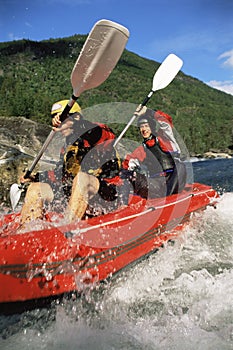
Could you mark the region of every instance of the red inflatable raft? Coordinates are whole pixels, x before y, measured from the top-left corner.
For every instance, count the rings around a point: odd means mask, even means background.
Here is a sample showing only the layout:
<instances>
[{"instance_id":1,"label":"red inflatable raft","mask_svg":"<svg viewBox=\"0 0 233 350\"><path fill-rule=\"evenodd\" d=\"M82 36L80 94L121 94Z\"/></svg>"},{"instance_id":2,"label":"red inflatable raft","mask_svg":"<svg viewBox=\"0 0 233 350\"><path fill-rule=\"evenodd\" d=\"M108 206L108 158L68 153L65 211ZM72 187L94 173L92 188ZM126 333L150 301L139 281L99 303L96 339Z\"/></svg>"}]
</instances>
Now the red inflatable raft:
<instances>
[{"instance_id":1,"label":"red inflatable raft","mask_svg":"<svg viewBox=\"0 0 233 350\"><path fill-rule=\"evenodd\" d=\"M131 263L143 257L162 246L164 242L175 238L179 232L189 220L192 213L196 212L216 203L218 195L211 187L197 183L187 186L182 193L165 198L150 200L143 200L133 195L127 207L109 214L77 222L76 224L64 225L58 223L62 221L55 212L49 214L43 228L31 229L30 232L17 233L17 222L20 214L7 214L0 221L1 232L0 241L0 303L4 303L33 300L41 298L52 297L73 291L81 292L85 288L105 279Z\"/></svg>"}]
</instances>

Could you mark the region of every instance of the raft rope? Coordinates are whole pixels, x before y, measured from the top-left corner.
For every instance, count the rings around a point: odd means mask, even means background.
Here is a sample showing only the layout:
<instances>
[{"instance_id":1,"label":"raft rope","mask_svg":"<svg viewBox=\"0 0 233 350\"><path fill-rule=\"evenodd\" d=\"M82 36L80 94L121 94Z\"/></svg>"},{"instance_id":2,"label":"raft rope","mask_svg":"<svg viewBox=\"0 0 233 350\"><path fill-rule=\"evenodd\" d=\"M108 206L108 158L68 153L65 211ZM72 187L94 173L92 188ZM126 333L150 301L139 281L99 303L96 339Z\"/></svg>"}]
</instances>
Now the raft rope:
<instances>
[{"instance_id":1,"label":"raft rope","mask_svg":"<svg viewBox=\"0 0 233 350\"><path fill-rule=\"evenodd\" d=\"M110 225L141 216L153 211L165 208L170 206L187 200L191 198L192 197L202 194L205 194L210 200L210 197L208 197L207 192L211 191L213 190L209 190L207 191L201 191L197 193L192 193L186 197L175 201L174 202L155 207L150 207L146 210L142 212L135 214L130 215L123 218L121 218L102 223L97 225L91 226L77 230L72 230L71 233L73 234L77 233L81 234L95 229Z\"/></svg>"},{"instance_id":2,"label":"raft rope","mask_svg":"<svg viewBox=\"0 0 233 350\"><path fill-rule=\"evenodd\" d=\"M73 230L70 232L75 233L83 233L94 229L99 228L123 221L135 218L148 213L156 209L153 207L151 207L146 210L142 212L135 214L130 215L126 217L113 220L96 225L88 227L78 230ZM77 231L79 232L76 232Z\"/></svg>"}]
</instances>

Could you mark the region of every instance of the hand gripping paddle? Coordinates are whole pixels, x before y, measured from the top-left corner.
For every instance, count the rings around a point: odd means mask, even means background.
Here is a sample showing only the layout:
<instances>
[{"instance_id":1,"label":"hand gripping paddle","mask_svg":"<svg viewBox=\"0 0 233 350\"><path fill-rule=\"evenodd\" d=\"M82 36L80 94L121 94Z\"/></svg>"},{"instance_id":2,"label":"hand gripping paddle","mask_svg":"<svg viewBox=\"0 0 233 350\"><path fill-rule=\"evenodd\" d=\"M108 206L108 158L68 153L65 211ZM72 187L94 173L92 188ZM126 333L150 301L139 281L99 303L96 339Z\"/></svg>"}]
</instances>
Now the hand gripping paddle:
<instances>
[{"instance_id":1,"label":"hand gripping paddle","mask_svg":"<svg viewBox=\"0 0 233 350\"><path fill-rule=\"evenodd\" d=\"M162 89L168 86L175 77L181 68L183 64L183 62L179 57L174 54L169 54L161 64L155 73L153 79L152 88L150 92L146 97L142 103L141 105L142 107L146 105L152 96L155 91ZM118 144L121 139L132 123L133 123L137 116L135 113L119 136L114 143L114 147Z\"/></svg>"}]
</instances>

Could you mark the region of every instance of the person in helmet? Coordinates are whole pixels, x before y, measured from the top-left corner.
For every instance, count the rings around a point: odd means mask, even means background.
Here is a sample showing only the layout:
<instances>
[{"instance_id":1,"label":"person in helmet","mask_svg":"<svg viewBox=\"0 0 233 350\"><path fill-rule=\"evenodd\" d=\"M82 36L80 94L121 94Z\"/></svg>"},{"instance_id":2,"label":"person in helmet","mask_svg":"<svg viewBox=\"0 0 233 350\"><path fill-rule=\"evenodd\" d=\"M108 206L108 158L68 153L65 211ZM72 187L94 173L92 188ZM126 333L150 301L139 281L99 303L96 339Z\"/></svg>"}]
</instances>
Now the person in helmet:
<instances>
[{"instance_id":1,"label":"person in helmet","mask_svg":"<svg viewBox=\"0 0 233 350\"><path fill-rule=\"evenodd\" d=\"M29 186L25 197L25 201L21 213L21 224L22 226L34 219L42 219L44 214L44 207L46 203L53 203L57 207L66 203L65 216L69 223L78 218L81 219L88 215L93 215L107 212L112 210L123 204L122 202L121 187L124 181L119 178L120 160L113 146L115 135L111 129L105 124L95 123L89 121L83 118L79 105L75 103L70 111L69 117L61 124L60 117L61 113L67 104L69 100L62 100L53 104L51 112L53 129L57 132L61 132L65 138L65 147L61 150L60 160L54 170L35 174L28 179L21 178L21 182L32 182Z\"/></svg>"},{"instance_id":2,"label":"person in helmet","mask_svg":"<svg viewBox=\"0 0 233 350\"><path fill-rule=\"evenodd\" d=\"M137 114L138 118L137 125L143 140L142 145L137 148L130 154L128 154L123 162L123 169L127 170L126 174L127 173L133 185L135 194L139 195L144 198L152 198L163 197L178 193L184 189L186 182L186 169L185 165L180 159L180 149L173 134L172 127L172 121L170 116L160 111L155 112L139 105Z\"/></svg>"}]
</instances>

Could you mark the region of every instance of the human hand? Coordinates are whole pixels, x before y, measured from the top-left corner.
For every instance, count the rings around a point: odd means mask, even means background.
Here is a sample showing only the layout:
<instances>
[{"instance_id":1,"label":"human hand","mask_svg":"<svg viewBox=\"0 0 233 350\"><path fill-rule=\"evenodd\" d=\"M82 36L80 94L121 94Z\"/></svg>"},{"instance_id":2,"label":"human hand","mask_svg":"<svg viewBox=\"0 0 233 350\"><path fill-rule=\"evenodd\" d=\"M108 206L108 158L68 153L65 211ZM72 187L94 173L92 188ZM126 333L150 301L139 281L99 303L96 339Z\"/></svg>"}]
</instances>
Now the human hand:
<instances>
[{"instance_id":1,"label":"human hand","mask_svg":"<svg viewBox=\"0 0 233 350\"><path fill-rule=\"evenodd\" d=\"M60 117L61 113L57 113L52 119L52 126L55 127L59 127L61 124Z\"/></svg>"},{"instance_id":2,"label":"human hand","mask_svg":"<svg viewBox=\"0 0 233 350\"><path fill-rule=\"evenodd\" d=\"M53 130L56 132L61 132L63 136L67 137L68 136L73 132L73 119L71 118L66 119L62 124L59 118L60 116L57 115L53 118L52 123L54 125Z\"/></svg>"},{"instance_id":3,"label":"human hand","mask_svg":"<svg viewBox=\"0 0 233 350\"><path fill-rule=\"evenodd\" d=\"M22 184L30 182L33 182L34 180L34 176L33 175L29 175L31 176L26 178L24 177L25 175L26 174L22 175L21 174L19 181L20 179L20 183Z\"/></svg>"},{"instance_id":4,"label":"human hand","mask_svg":"<svg viewBox=\"0 0 233 350\"><path fill-rule=\"evenodd\" d=\"M132 171L138 168L139 169L140 169L140 165L139 160L135 158L134 160L133 158L129 160L128 165L128 170Z\"/></svg>"},{"instance_id":5,"label":"human hand","mask_svg":"<svg viewBox=\"0 0 233 350\"><path fill-rule=\"evenodd\" d=\"M146 113L147 109L147 108L146 106L142 106L140 103L136 109L135 113L134 114L139 117L140 116L144 115Z\"/></svg>"}]
</instances>

